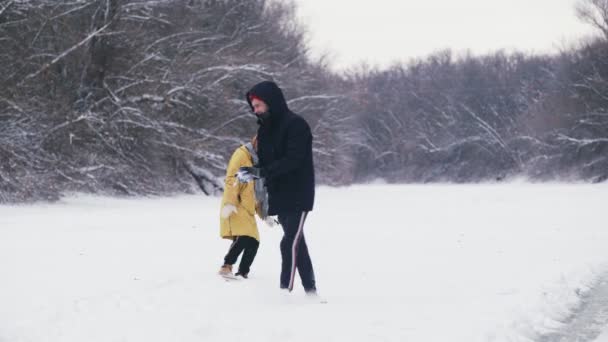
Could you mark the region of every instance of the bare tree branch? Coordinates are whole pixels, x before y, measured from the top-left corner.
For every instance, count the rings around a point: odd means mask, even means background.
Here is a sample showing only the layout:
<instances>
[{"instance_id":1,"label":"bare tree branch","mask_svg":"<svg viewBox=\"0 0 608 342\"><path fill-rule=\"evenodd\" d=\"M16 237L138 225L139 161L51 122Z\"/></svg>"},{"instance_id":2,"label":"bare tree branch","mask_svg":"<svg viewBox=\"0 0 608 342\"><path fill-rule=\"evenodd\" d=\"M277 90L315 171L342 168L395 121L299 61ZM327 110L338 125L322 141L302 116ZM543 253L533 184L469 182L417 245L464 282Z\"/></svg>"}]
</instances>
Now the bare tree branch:
<instances>
[{"instance_id":1,"label":"bare tree branch","mask_svg":"<svg viewBox=\"0 0 608 342\"><path fill-rule=\"evenodd\" d=\"M26 76L23 81L34 78L65 57L85 44L90 40L110 26L110 22L99 29L91 33L84 39L75 45L68 49L63 52L57 56L51 61L45 64L37 71L33 73Z\"/></svg>"}]
</instances>

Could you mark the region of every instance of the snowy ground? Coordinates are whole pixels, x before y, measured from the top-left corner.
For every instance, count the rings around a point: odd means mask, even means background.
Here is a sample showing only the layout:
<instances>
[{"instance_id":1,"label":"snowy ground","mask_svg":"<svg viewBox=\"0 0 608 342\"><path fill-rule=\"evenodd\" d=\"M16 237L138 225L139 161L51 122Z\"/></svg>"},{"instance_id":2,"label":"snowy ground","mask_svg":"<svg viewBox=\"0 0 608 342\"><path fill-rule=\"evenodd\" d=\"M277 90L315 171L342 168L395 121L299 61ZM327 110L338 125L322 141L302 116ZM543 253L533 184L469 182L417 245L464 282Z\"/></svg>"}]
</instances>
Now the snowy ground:
<instances>
[{"instance_id":1,"label":"snowy ground","mask_svg":"<svg viewBox=\"0 0 608 342\"><path fill-rule=\"evenodd\" d=\"M595 342L608 342L608 329L604 329L604 332L597 338Z\"/></svg>"},{"instance_id":2,"label":"snowy ground","mask_svg":"<svg viewBox=\"0 0 608 342\"><path fill-rule=\"evenodd\" d=\"M249 280L227 283L215 275L230 242L218 238L219 199L193 195L159 199L114 199L76 195L54 205L0 206L0 342L37 341L281 341L530 341L563 327L562 321L579 307L580 299L608 273L608 233L605 208L608 198L608 185L546 185L508 184L466 186L452 185L398 186L376 185L318 189L316 207L309 216L305 230L321 294L328 304L306 297L299 286L291 295L278 290L280 228L261 226L262 243Z\"/></svg>"}]
</instances>

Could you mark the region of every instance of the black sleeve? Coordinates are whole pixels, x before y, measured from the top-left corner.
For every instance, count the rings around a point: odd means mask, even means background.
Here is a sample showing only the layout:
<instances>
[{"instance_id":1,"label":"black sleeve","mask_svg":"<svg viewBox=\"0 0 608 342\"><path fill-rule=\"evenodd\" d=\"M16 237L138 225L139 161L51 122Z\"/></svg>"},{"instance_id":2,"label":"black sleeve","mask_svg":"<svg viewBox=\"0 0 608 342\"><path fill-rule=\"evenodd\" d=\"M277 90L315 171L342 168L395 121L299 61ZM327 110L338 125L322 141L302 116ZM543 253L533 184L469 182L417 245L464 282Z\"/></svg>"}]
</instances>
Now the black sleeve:
<instances>
[{"instance_id":1,"label":"black sleeve","mask_svg":"<svg viewBox=\"0 0 608 342\"><path fill-rule=\"evenodd\" d=\"M304 119L296 119L291 122L287 128L287 141L286 152L284 157L273 162L264 168L263 174L268 180L290 172L300 167L303 163L309 151L312 137L309 126Z\"/></svg>"}]
</instances>

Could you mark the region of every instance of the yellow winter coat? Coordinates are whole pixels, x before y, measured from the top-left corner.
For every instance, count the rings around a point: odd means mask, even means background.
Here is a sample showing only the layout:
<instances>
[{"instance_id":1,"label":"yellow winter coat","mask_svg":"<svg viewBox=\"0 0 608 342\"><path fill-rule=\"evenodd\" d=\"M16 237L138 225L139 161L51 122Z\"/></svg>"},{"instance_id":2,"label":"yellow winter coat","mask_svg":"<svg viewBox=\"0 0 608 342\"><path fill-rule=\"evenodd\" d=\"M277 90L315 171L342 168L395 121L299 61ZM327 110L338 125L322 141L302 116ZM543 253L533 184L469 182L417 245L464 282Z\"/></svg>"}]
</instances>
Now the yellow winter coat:
<instances>
[{"instance_id":1,"label":"yellow winter coat","mask_svg":"<svg viewBox=\"0 0 608 342\"><path fill-rule=\"evenodd\" d=\"M223 196L220 209L226 204L232 204L236 206L237 212L225 219L220 216L220 234L222 238L231 239L237 236L249 236L254 238L259 241L259 234L255 218L256 209L256 205L254 185L253 181L245 184L239 183L235 176L240 167L253 166L251 155L245 146L240 146L232 155L227 168Z\"/></svg>"}]
</instances>

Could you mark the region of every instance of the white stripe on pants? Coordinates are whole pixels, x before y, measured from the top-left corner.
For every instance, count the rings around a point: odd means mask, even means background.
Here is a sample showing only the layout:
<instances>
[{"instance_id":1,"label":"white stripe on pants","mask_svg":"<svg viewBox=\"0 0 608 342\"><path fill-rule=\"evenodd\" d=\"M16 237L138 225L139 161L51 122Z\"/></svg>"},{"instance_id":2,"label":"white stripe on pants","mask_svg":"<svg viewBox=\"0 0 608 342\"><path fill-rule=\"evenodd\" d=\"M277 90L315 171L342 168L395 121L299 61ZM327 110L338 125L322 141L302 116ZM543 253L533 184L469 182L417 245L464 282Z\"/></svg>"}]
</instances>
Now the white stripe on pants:
<instances>
[{"instance_id":1,"label":"white stripe on pants","mask_svg":"<svg viewBox=\"0 0 608 342\"><path fill-rule=\"evenodd\" d=\"M292 246L292 263L290 279L288 287L288 290L291 291L293 290L295 274L296 270L297 260L297 246L303 234L303 227L307 214L304 210L301 215L299 224Z\"/></svg>"}]
</instances>

